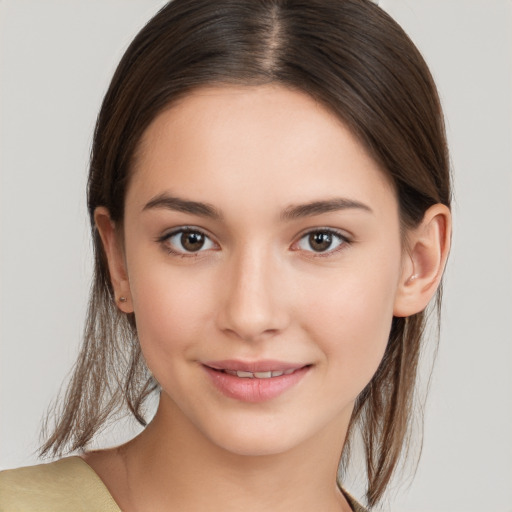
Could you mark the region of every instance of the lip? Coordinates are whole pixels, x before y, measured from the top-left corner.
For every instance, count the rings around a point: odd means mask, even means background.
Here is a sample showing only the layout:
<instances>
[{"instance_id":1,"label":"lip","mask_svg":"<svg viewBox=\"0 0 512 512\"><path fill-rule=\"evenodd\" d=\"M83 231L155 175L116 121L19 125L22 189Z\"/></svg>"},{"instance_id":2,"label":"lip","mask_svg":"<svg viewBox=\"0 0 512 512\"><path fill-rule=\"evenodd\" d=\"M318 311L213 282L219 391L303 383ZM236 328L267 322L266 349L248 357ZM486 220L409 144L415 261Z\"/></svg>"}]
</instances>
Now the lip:
<instances>
[{"instance_id":1,"label":"lip","mask_svg":"<svg viewBox=\"0 0 512 512\"><path fill-rule=\"evenodd\" d=\"M292 363L271 360L266 360L250 362L234 360L222 360L224 361L204 362L202 366L216 389L229 398L250 403L257 403L271 400L278 397L297 385L309 371L312 366L308 364ZM255 373L260 372L281 372L293 370L294 372L268 378L257 378L239 377L225 371L239 371Z\"/></svg>"}]
</instances>

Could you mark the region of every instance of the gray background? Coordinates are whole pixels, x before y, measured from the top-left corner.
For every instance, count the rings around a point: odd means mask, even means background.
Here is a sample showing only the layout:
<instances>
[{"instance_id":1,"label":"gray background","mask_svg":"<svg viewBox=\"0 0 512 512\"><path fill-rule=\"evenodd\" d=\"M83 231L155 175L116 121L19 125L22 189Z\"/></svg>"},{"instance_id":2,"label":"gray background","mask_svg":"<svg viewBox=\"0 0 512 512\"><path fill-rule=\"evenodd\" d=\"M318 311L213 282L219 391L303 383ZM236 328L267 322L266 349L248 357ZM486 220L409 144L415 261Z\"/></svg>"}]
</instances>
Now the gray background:
<instances>
[{"instance_id":1,"label":"gray background","mask_svg":"<svg viewBox=\"0 0 512 512\"><path fill-rule=\"evenodd\" d=\"M92 264L84 197L87 162L95 116L115 66L128 42L164 1L157 0L0 0L0 239L1 247L0 278L0 469L34 463L41 417L76 358L87 297ZM437 80L445 110L455 178L454 244L446 277L444 317L440 349L427 408L423 456L415 479L409 488L392 488L387 507L394 512L512 512L512 103L512 2L508 0L382 0L380 5L398 20L421 49ZM123 435L113 432L106 442L119 442Z\"/></svg>"}]
</instances>

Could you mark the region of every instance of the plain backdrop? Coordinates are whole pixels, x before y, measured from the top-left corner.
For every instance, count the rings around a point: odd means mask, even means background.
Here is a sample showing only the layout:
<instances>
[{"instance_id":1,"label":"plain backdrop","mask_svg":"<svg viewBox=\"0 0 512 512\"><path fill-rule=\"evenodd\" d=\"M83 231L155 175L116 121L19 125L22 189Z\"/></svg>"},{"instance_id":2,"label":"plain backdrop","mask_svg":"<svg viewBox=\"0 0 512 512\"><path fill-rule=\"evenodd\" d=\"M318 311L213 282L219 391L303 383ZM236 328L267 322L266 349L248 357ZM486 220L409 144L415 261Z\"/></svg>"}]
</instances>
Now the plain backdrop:
<instances>
[{"instance_id":1,"label":"plain backdrop","mask_svg":"<svg viewBox=\"0 0 512 512\"><path fill-rule=\"evenodd\" d=\"M0 469L35 463L41 418L71 368L78 350L91 272L91 253L85 206L85 182L92 131L101 100L119 58L133 36L164 2L153 0L0 0L0 238L1 247L0 278ZM440 349L427 407L423 456L412 486L391 491L387 507L394 512L512 512L512 29L512 2L508 0L381 0L381 4L408 32L424 55L436 79L444 105L455 180L454 243L445 282L444 315Z\"/></svg>"}]
</instances>

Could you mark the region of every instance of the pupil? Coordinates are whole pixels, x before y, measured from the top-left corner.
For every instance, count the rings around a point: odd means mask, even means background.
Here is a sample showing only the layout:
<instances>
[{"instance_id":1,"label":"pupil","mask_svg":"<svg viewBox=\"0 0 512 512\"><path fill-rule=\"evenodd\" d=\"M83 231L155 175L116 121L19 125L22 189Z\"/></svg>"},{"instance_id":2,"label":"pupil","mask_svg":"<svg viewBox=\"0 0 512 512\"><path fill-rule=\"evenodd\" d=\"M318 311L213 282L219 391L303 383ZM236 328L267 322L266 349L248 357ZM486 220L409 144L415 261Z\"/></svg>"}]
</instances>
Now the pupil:
<instances>
[{"instance_id":1,"label":"pupil","mask_svg":"<svg viewBox=\"0 0 512 512\"><path fill-rule=\"evenodd\" d=\"M309 239L310 244L313 250L320 252L327 250L331 246L332 242L332 236L330 233L320 232L310 234Z\"/></svg>"},{"instance_id":2,"label":"pupil","mask_svg":"<svg viewBox=\"0 0 512 512\"><path fill-rule=\"evenodd\" d=\"M201 233L193 232L186 232L182 234L181 239L182 246L188 251L197 251L201 249L204 244L204 237Z\"/></svg>"}]
</instances>

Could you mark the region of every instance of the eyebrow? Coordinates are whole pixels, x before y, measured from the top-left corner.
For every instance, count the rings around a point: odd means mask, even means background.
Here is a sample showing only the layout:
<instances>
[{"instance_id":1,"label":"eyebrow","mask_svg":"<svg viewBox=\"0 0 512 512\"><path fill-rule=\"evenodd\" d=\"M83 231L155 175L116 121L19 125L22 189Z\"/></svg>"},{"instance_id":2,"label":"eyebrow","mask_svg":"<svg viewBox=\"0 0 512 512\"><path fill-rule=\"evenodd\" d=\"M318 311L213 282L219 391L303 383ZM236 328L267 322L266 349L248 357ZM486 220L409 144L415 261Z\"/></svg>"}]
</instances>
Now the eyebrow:
<instances>
[{"instance_id":1,"label":"eyebrow","mask_svg":"<svg viewBox=\"0 0 512 512\"><path fill-rule=\"evenodd\" d=\"M282 220L291 220L318 215L342 210L355 209L373 213L373 210L365 204L355 200L344 198L335 198L327 200L315 201L309 203L288 207L282 212L281 217Z\"/></svg>"},{"instance_id":2,"label":"eyebrow","mask_svg":"<svg viewBox=\"0 0 512 512\"><path fill-rule=\"evenodd\" d=\"M144 206L143 211L160 208L187 213L216 220L222 219L222 214L211 204L183 199L163 193L153 198Z\"/></svg>"},{"instance_id":3,"label":"eyebrow","mask_svg":"<svg viewBox=\"0 0 512 512\"><path fill-rule=\"evenodd\" d=\"M283 210L280 217L282 221L288 221L322 214L337 211L351 209L356 209L372 213L374 212L370 207L365 204L355 200L344 198L332 198L334 199L315 201L304 204L296 205L292 205ZM187 213L216 220L220 220L224 217L221 212L211 204L202 202L188 200L180 198L163 193L156 196L152 199L143 207L143 211L154 209L165 209Z\"/></svg>"}]
</instances>

